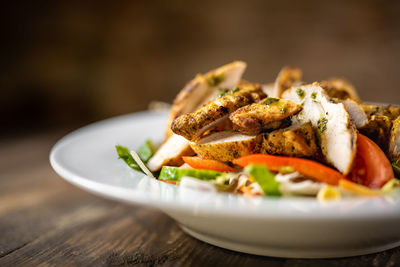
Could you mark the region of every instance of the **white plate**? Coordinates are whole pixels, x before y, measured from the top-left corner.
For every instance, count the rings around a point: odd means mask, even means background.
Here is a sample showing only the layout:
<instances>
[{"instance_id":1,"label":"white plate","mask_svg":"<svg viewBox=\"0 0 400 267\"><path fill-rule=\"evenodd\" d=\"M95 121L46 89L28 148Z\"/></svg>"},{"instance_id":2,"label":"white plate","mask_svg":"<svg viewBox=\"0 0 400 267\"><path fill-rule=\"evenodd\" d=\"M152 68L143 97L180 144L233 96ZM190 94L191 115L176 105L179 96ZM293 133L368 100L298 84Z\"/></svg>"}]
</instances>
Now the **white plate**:
<instances>
[{"instance_id":1,"label":"white plate","mask_svg":"<svg viewBox=\"0 0 400 267\"><path fill-rule=\"evenodd\" d=\"M68 181L84 189L102 196L129 203L138 203L158 208L176 220L185 232L201 240L224 248L253 254L282 257L318 258L351 256L377 252L400 245L400 198L396 195L379 198L357 198L329 203L319 203L313 198L278 198L264 197L250 198L231 194L198 192L157 181L129 168L122 160L118 160L115 148L116 143L136 150L147 138L160 141L163 135L167 116L166 112L142 112L134 114L118 117L99 122L80 129L61 139L53 148L50 155L51 164L57 173Z\"/></svg>"}]
</instances>

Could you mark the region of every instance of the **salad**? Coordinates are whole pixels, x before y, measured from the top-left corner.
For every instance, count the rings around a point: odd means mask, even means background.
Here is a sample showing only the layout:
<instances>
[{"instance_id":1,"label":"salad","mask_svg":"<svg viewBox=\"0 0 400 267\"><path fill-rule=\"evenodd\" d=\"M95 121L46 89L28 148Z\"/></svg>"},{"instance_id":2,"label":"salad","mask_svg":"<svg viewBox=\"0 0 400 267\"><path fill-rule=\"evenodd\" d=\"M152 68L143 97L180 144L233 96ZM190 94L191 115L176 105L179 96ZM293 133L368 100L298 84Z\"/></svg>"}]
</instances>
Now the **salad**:
<instances>
[{"instance_id":1,"label":"salad","mask_svg":"<svg viewBox=\"0 0 400 267\"><path fill-rule=\"evenodd\" d=\"M294 67L284 67L279 73L274 83L266 84L255 83L241 79L247 64L241 61L236 61L205 73L196 75L194 79L188 82L175 99L170 109L163 143L158 147L148 139L136 152L120 145L116 146L118 155L132 168L164 182L184 187L208 191L236 193L248 196L311 196L323 201L353 196L381 196L400 184L396 177L400 178L400 106L387 106L362 103L353 85L345 79L336 78L310 83L302 81L302 71Z\"/></svg>"}]
</instances>

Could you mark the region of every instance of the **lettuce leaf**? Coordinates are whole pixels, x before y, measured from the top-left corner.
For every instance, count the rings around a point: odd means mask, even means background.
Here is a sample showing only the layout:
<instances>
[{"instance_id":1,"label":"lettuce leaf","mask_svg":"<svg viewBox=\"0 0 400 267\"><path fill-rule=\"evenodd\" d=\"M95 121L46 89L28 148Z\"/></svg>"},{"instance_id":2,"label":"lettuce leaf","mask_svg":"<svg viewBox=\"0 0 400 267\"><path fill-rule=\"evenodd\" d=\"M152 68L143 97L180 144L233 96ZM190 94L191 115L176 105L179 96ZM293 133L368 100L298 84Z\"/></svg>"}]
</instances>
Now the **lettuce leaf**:
<instances>
[{"instance_id":1,"label":"lettuce leaf","mask_svg":"<svg viewBox=\"0 0 400 267\"><path fill-rule=\"evenodd\" d=\"M127 165L133 169L138 171L143 172L139 166L133 158L130 153L130 151L129 149L125 147L120 145L116 145L115 147L119 157L119 159L125 160L124 161Z\"/></svg>"}]
</instances>

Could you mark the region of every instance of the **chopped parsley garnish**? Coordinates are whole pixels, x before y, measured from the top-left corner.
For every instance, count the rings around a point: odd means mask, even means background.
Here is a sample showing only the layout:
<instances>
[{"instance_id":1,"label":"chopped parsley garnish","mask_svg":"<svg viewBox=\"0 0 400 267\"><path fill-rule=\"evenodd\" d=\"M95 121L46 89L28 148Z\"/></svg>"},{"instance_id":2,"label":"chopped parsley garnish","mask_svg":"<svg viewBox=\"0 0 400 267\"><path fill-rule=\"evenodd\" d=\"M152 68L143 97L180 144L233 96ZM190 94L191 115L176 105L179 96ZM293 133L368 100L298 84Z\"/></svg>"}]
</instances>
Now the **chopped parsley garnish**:
<instances>
[{"instance_id":1,"label":"chopped parsley garnish","mask_svg":"<svg viewBox=\"0 0 400 267\"><path fill-rule=\"evenodd\" d=\"M285 114L287 111L287 110L286 106L283 107L279 110L283 113L281 114Z\"/></svg>"},{"instance_id":2,"label":"chopped parsley garnish","mask_svg":"<svg viewBox=\"0 0 400 267\"><path fill-rule=\"evenodd\" d=\"M230 90L226 88L219 88L218 91L217 97L220 97L231 94L238 92L240 90L237 86L235 89L231 90Z\"/></svg>"},{"instance_id":3,"label":"chopped parsley garnish","mask_svg":"<svg viewBox=\"0 0 400 267\"><path fill-rule=\"evenodd\" d=\"M224 75L222 74L218 75L212 75L208 80L208 85L211 87L218 86L224 79Z\"/></svg>"},{"instance_id":4,"label":"chopped parsley garnish","mask_svg":"<svg viewBox=\"0 0 400 267\"><path fill-rule=\"evenodd\" d=\"M317 93L315 92L314 91L311 95L312 100L313 99L316 99Z\"/></svg>"},{"instance_id":5,"label":"chopped parsley garnish","mask_svg":"<svg viewBox=\"0 0 400 267\"><path fill-rule=\"evenodd\" d=\"M317 126L320 132L322 133L327 129L327 125L328 119L324 117L320 119L317 122Z\"/></svg>"},{"instance_id":6,"label":"chopped parsley garnish","mask_svg":"<svg viewBox=\"0 0 400 267\"><path fill-rule=\"evenodd\" d=\"M262 102L262 104L269 105L279 101L279 99L275 98L268 98Z\"/></svg>"},{"instance_id":7,"label":"chopped parsley garnish","mask_svg":"<svg viewBox=\"0 0 400 267\"><path fill-rule=\"evenodd\" d=\"M300 88L299 87L296 91L297 95L302 99L304 98L305 94L304 90L303 90Z\"/></svg>"}]
</instances>

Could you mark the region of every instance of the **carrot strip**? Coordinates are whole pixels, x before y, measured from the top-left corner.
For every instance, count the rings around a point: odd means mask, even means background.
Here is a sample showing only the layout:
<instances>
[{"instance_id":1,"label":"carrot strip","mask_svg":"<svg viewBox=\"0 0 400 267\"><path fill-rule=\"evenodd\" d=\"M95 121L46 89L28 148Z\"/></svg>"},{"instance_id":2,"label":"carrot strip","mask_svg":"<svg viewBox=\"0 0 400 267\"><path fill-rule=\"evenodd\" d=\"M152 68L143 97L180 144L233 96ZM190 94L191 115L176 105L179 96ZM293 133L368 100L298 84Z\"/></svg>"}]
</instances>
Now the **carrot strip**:
<instances>
[{"instance_id":1,"label":"carrot strip","mask_svg":"<svg viewBox=\"0 0 400 267\"><path fill-rule=\"evenodd\" d=\"M177 181L169 180L160 180L160 181L170 184L177 185Z\"/></svg>"},{"instance_id":2,"label":"carrot strip","mask_svg":"<svg viewBox=\"0 0 400 267\"><path fill-rule=\"evenodd\" d=\"M335 170L319 163L310 160L299 158L278 156L263 154L254 154L246 156L233 160L233 163L243 167L247 166L251 164L262 165L266 166L269 170L277 172L283 167L290 166L296 171L307 176L318 180L318 181L326 183L332 185L338 185L339 180L346 178L342 174Z\"/></svg>"},{"instance_id":3,"label":"carrot strip","mask_svg":"<svg viewBox=\"0 0 400 267\"><path fill-rule=\"evenodd\" d=\"M371 189L365 186L357 184L346 179L341 179L339 182L339 187L348 191L361 195L371 197L381 196L382 195L380 191Z\"/></svg>"}]
</instances>

